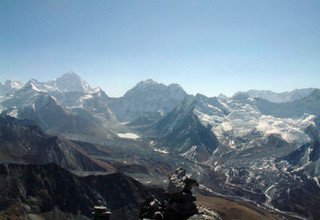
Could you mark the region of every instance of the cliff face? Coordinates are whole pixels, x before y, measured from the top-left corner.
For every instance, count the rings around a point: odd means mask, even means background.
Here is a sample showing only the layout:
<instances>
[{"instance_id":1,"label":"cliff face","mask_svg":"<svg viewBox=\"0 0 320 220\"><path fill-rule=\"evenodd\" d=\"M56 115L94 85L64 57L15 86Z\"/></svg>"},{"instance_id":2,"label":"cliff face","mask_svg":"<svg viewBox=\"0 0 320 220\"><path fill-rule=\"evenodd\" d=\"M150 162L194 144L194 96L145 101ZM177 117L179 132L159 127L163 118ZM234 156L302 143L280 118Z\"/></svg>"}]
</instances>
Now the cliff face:
<instances>
[{"instance_id":1,"label":"cliff face","mask_svg":"<svg viewBox=\"0 0 320 220\"><path fill-rule=\"evenodd\" d=\"M148 187L121 173L117 173L106 175L79 177L64 169L54 164L36 165L0 164L0 210L7 210L19 203L23 216L30 213L34 214L47 213L56 210L69 214L90 217L93 206L99 204L105 205L112 211L112 219L138 219L140 205L148 196L161 194L162 190Z\"/></svg>"}]
</instances>

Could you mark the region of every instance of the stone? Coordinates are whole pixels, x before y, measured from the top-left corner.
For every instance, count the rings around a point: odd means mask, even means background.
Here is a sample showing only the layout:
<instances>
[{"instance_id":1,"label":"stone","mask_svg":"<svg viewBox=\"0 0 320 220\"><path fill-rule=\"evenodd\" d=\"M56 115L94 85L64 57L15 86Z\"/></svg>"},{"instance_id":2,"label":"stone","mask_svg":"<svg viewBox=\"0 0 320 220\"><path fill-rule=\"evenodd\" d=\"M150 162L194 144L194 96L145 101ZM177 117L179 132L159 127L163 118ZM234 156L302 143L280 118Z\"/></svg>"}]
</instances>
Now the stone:
<instances>
[{"instance_id":1,"label":"stone","mask_svg":"<svg viewBox=\"0 0 320 220\"><path fill-rule=\"evenodd\" d=\"M140 214L140 218L144 219L148 218L153 219L187 219L191 216L198 214L198 210L196 204L195 205L196 197L192 193L192 188L199 186L198 182L190 177L186 176L186 171L182 168L177 168L173 175L169 176L169 182L167 190L165 194L166 198L165 200L161 202L156 199L150 199L146 201L142 207Z\"/></svg>"}]
</instances>

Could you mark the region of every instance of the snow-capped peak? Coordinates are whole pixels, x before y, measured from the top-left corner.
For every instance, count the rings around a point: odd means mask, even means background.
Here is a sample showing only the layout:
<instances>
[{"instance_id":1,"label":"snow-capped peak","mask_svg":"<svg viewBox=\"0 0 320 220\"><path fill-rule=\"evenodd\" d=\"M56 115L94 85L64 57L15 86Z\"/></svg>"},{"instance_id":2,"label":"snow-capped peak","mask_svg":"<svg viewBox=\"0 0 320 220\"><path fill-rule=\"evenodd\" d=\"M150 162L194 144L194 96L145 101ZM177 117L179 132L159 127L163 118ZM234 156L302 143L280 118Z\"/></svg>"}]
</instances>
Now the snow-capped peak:
<instances>
[{"instance_id":1,"label":"snow-capped peak","mask_svg":"<svg viewBox=\"0 0 320 220\"><path fill-rule=\"evenodd\" d=\"M234 97L241 94L245 94L252 98L260 98L268 100L268 101L277 103L292 102L301 99L311 94L315 89L316 88L305 88L303 89L296 89L291 91L281 92L279 93L268 90L250 90L245 92L241 91L234 94Z\"/></svg>"},{"instance_id":2,"label":"snow-capped peak","mask_svg":"<svg viewBox=\"0 0 320 220\"><path fill-rule=\"evenodd\" d=\"M57 78L55 82L56 82L56 85L59 90L65 92L93 92L93 90L86 81L82 80L80 76L79 76L75 73L71 71Z\"/></svg>"},{"instance_id":3,"label":"snow-capped peak","mask_svg":"<svg viewBox=\"0 0 320 220\"><path fill-rule=\"evenodd\" d=\"M40 82L34 79L29 80L25 85L24 88L30 89L35 91L38 92L46 92L46 88L44 87L43 83Z\"/></svg>"},{"instance_id":4,"label":"snow-capped peak","mask_svg":"<svg viewBox=\"0 0 320 220\"><path fill-rule=\"evenodd\" d=\"M0 95L8 94L13 92L23 87L23 83L22 83L18 81L16 81L6 80L5 82L1 82L0 85Z\"/></svg>"},{"instance_id":5,"label":"snow-capped peak","mask_svg":"<svg viewBox=\"0 0 320 220\"><path fill-rule=\"evenodd\" d=\"M19 89L23 87L23 83L22 83L18 81L5 80L7 81L3 82L2 83L3 86L7 86L13 89Z\"/></svg>"}]
</instances>

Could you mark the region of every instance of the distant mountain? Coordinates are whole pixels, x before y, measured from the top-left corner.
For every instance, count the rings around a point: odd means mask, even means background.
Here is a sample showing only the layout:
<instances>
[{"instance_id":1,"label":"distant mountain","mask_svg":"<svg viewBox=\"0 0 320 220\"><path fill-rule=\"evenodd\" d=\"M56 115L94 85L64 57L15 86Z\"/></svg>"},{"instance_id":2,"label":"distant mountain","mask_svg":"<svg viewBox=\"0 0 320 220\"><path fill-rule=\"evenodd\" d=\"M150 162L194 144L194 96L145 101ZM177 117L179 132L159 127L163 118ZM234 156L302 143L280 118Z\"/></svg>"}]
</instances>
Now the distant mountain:
<instances>
[{"instance_id":1,"label":"distant mountain","mask_svg":"<svg viewBox=\"0 0 320 220\"><path fill-rule=\"evenodd\" d=\"M310 131L313 129L318 130L315 125L315 121L316 117L311 114L317 114L319 102L316 89L312 94L298 101L286 103L272 103L263 99L253 99L244 94L239 94L229 99L225 99L217 98L216 101L220 104L209 103L207 98L202 98L202 101L198 101L201 105L197 104L196 113L200 121L205 125L211 125L215 134L223 145L236 149L244 149L257 146L257 142L265 140L271 135L276 135L288 143L292 144L292 149L295 149L296 147L308 142L312 139L310 132L306 132L307 126ZM294 114L297 117L291 118ZM280 114L284 117L279 117Z\"/></svg>"},{"instance_id":2,"label":"distant mountain","mask_svg":"<svg viewBox=\"0 0 320 220\"><path fill-rule=\"evenodd\" d=\"M0 85L0 95L3 95L10 94L23 87L23 83L22 83L18 81L14 81L8 80L4 82L1 82Z\"/></svg>"},{"instance_id":3,"label":"distant mountain","mask_svg":"<svg viewBox=\"0 0 320 220\"><path fill-rule=\"evenodd\" d=\"M23 120L19 120L0 113L0 161L8 163L14 162L17 163L28 163L41 164L53 162L67 169L74 170L83 170L104 171L105 169L103 165L89 157L81 148L80 146L61 137L54 136L50 136L44 133L30 121Z\"/></svg>"},{"instance_id":4,"label":"distant mountain","mask_svg":"<svg viewBox=\"0 0 320 220\"><path fill-rule=\"evenodd\" d=\"M1 104L4 108L9 109L17 109L22 108L26 106L32 105L32 103L36 100L38 96L44 95L48 94L47 93L41 90L35 85L34 80L32 80L27 83L20 89L15 92L11 95L6 98Z\"/></svg>"},{"instance_id":5,"label":"distant mountain","mask_svg":"<svg viewBox=\"0 0 320 220\"><path fill-rule=\"evenodd\" d=\"M54 164L36 165L0 164L0 209L3 211L0 215L1 220L16 214L21 218L27 218L29 213L38 218L46 216L46 219L57 219L57 215L59 219L68 219L72 217L75 219L92 219L92 210L95 205L105 205L112 213L111 219L127 219L129 220L138 219L141 204L149 197L153 195L160 195L164 192L160 189L147 187L135 180L121 173L117 173L106 175L92 175L84 177L77 176Z\"/></svg>"},{"instance_id":6,"label":"distant mountain","mask_svg":"<svg viewBox=\"0 0 320 220\"><path fill-rule=\"evenodd\" d=\"M95 124L110 130L123 130L124 126L120 123L116 116L112 111L110 107L110 99L103 90L97 90L91 93L75 92L67 92L54 94L55 99L56 99L58 104L64 107L76 115L85 119Z\"/></svg>"},{"instance_id":7,"label":"distant mountain","mask_svg":"<svg viewBox=\"0 0 320 220\"><path fill-rule=\"evenodd\" d=\"M214 159L222 156L226 158L244 154L248 157L261 158L269 157L273 155L278 156L283 156L300 146L313 140L319 133L319 129L317 126L317 117L308 114L317 113L317 104L318 106L317 89L312 94L298 101L289 103L272 103L276 105L290 106L297 102L296 108L282 107L286 111L290 111L305 112L298 118L280 118L265 113L259 105L259 102L270 103L269 101L258 99L253 99L245 94L239 94L233 98L219 97L214 97L210 98L198 93L195 97L189 97L179 106L149 128L144 132L157 140L153 146L163 148L173 153L179 153L190 160L192 158L198 161L203 161L207 160L215 153ZM202 152L196 156L195 149Z\"/></svg>"},{"instance_id":8,"label":"distant mountain","mask_svg":"<svg viewBox=\"0 0 320 220\"><path fill-rule=\"evenodd\" d=\"M156 123L151 127L147 131L147 133L152 134L156 137L157 141L157 146L165 149L172 153L178 153L182 156L191 160L199 161L203 161L207 160L219 144L218 140L211 130L210 126L207 127L202 124L194 112L196 103L195 99L187 97L181 106L176 108L162 119Z\"/></svg>"},{"instance_id":9,"label":"distant mountain","mask_svg":"<svg viewBox=\"0 0 320 220\"><path fill-rule=\"evenodd\" d=\"M71 72L66 73L54 80L49 81L45 82L40 82L34 79L31 80L26 83L26 85L32 86L34 90L36 90L44 92L77 92L90 93L95 91L95 89L92 89L86 81L85 81L79 76L75 73L71 71Z\"/></svg>"},{"instance_id":10,"label":"distant mountain","mask_svg":"<svg viewBox=\"0 0 320 220\"><path fill-rule=\"evenodd\" d=\"M13 94L4 98L0 106L5 113L17 118L33 120L40 125L41 128L49 132L89 136L102 139L111 138L115 136L111 130L119 131L117 130L126 131L109 107L109 97L100 89L93 90L78 76L74 73L68 73L54 81L42 83L35 80L31 80ZM71 91L61 91L60 83L69 84L74 86L67 88Z\"/></svg>"},{"instance_id":11,"label":"distant mountain","mask_svg":"<svg viewBox=\"0 0 320 220\"><path fill-rule=\"evenodd\" d=\"M17 118L32 120L47 132L58 134L79 142L71 143L74 148L84 150L99 161L98 165L125 172L147 183L154 183L161 175L165 175L174 167L187 163L192 173L200 177L203 191L218 193L242 200L247 199L267 208L294 218L308 217L319 218L319 213L315 205L319 203L319 172L320 108L320 89L304 89L280 94L267 91L252 91L237 93L232 98L221 95L217 97L207 97L201 94L187 95L179 85L173 84L167 86L150 80L142 81L120 98L111 98L99 88L93 89L79 77L73 73L69 73L55 80L47 82L31 80L21 88L13 91L8 95L0 95L0 111ZM23 143L30 143L26 140L22 143L13 138L17 147L17 155L12 150L16 148L6 145L1 152L2 158L6 159L4 155L12 155L7 158L25 162L27 157ZM61 150L61 155L68 155L58 143L67 141L59 137L50 139L47 145L54 144L52 148ZM81 168L79 160L73 167ZM13 136L20 137L15 132Z\"/></svg>"},{"instance_id":12,"label":"distant mountain","mask_svg":"<svg viewBox=\"0 0 320 220\"><path fill-rule=\"evenodd\" d=\"M117 115L120 121L130 122L137 119L145 117L149 118L153 121L157 121L167 114L177 106L181 104L183 100L187 95L185 91L177 84L171 84L167 86L149 79L141 82L131 89L122 97L118 99L114 99L111 104L111 108Z\"/></svg>"},{"instance_id":13,"label":"distant mountain","mask_svg":"<svg viewBox=\"0 0 320 220\"><path fill-rule=\"evenodd\" d=\"M64 105L67 107L79 106L81 103L87 99L92 98L91 93L101 94L102 92L108 98L106 94L99 88L95 89L91 89L89 85L77 75L73 72L70 72L63 75L55 80L46 82L40 82L34 79L30 80L24 85L17 88L11 98L12 99L17 101L15 103L11 101L7 106L14 106L29 105L33 101L35 96L39 94L47 94L52 96L56 98L60 98L61 102L60 104Z\"/></svg>"},{"instance_id":14,"label":"distant mountain","mask_svg":"<svg viewBox=\"0 0 320 220\"><path fill-rule=\"evenodd\" d=\"M305 114L311 114L317 116L320 114L320 89L314 89L309 95L304 97L301 99L295 101L284 103L273 103L263 99L256 99L255 104L262 114L269 115L271 115L275 117L284 118L294 118L301 117Z\"/></svg>"},{"instance_id":15,"label":"distant mountain","mask_svg":"<svg viewBox=\"0 0 320 220\"><path fill-rule=\"evenodd\" d=\"M298 89L288 92L282 92L278 93L268 90L251 90L244 92L239 92L234 95L235 96L239 95L240 94L245 94L252 98L258 98L265 99L271 102L278 103L291 102L296 101L305 97L309 95L313 92L314 88L307 88L305 89Z\"/></svg>"},{"instance_id":16,"label":"distant mountain","mask_svg":"<svg viewBox=\"0 0 320 220\"><path fill-rule=\"evenodd\" d=\"M30 103L30 105L25 106L21 106L21 108L9 108L7 112L12 115L12 111L16 112L14 116L20 119L26 119L34 121L36 123L44 130L51 133L71 134L88 136L93 136L97 138L109 138L113 137L113 133L105 129L91 121L77 115L57 104L55 99L49 95L41 94L36 96L34 101Z\"/></svg>"},{"instance_id":17,"label":"distant mountain","mask_svg":"<svg viewBox=\"0 0 320 220\"><path fill-rule=\"evenodd\" d=\"M82 92L89 93L94 91L89 85L86 81L82 80L77 74L71 71L71 72L65 74L55 80L56 88L63 92Z\"/></svg>"}]
</instances>

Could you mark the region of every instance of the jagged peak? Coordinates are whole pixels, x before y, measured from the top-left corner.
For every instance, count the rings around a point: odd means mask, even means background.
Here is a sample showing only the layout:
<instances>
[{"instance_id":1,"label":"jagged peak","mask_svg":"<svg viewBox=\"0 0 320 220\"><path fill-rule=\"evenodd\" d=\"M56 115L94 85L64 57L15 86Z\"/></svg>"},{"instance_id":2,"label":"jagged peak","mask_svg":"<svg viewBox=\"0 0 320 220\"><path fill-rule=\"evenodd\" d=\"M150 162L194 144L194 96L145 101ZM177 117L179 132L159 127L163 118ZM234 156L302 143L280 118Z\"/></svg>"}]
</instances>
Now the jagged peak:
<instances>
[{"instance_id":1,"label":"jagged peak","mask_svg":"<svg viewBox=\"0 0 320 220\"><path fill-rule=\"evenodd\" d=\"M11 85L9 86L20 85L18 86L23 85L23 83L19 81L15 80L9 80L9 79L5 81L0 83L2 85Z\"/></svg>"},{"instance_id":2,"label":"jagged peak","mask_svg":"<svg viewBox=\"0 0 320 220\"><path fill-rule=\"evenodd\" d=\"M150 86L157 85L161 85L161 83L159 83L151 79L146 79L148 80L143 80L136 84L137 85L133 88L140 87Z\"/></svg>"},{"instance_id":3,"label":"jagged peak","mask_svg":"<svg viewBox=\"0 0 320 220\"><path fill-rule=\"evenodd\" d=\"M18 81L11 80L7 80L4 82L0 82L0 95L3 95L12 93L16 91L17 90L21 89L24 85L24 84Z\"/></svg>"},{"instance_id":4,"label":"jagged peak","mask_svg":"<svg viewBox=\"0 0 320 220\"><path fill-rule=\"evenodd\" d=\"M44 90L42 90L40 83L40 82L35 79L32 79L30 80L24 85L23 90L30 90L30 89L37 92L44 92Z\"/></svg>"}]
</instances>

